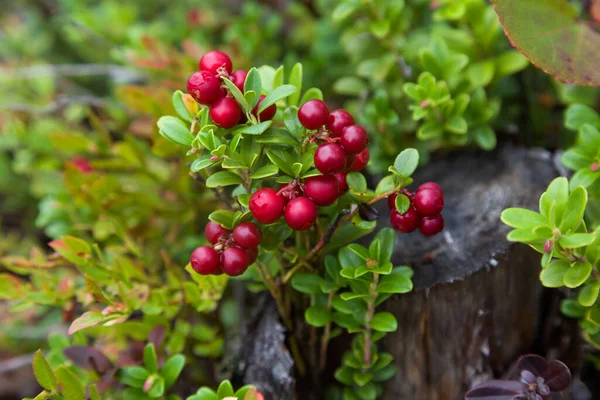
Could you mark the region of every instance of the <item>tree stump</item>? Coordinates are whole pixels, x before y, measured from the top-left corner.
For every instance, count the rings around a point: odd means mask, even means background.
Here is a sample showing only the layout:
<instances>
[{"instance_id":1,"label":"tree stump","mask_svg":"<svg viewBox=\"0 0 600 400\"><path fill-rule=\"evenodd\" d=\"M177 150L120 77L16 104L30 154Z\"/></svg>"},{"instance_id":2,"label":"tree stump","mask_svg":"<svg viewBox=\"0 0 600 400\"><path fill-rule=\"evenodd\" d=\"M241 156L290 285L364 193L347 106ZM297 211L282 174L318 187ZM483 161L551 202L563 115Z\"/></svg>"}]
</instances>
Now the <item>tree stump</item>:
<instances>
[{"instance_id":1,"label":"tree stump","mask_svg":"<svg viewBox=\"0 0 600 400\"><path fill-rule=\"evenodd\" d=\"M409 399L446 400L462 399L470 385L503 372L519 355L530 352L540 324L542 287L539 281L539 255L526 246L508 243L505 237L509 229L500 222L500 214L507 207L537 208L539 197L557 173L553 166L551 154L545 151L505 147L492 153L474 152L456 154L432 164L416 173L415 182L437 181L445 191L444 233L432 238L425 238L418 234L398 235L393 265L411 265L414 269L415 291L389 300L384 304L385 309L395 314L399 324L398 331L387 335L382 346L394 355L398 373L385 387L383 399Z\"/></svg>"}]
</instances>

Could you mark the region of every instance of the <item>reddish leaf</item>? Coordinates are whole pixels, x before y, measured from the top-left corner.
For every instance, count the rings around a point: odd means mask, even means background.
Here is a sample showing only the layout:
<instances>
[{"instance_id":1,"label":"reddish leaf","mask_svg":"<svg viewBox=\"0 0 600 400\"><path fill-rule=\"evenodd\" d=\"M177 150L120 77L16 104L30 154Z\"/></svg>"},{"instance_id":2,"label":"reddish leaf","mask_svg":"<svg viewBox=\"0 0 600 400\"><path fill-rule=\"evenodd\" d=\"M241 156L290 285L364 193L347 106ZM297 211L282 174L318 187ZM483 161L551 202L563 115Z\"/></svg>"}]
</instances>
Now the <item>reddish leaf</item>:
<instances>
[{"instance_id":1,"label":"reddish leaf","mask_svg":"<svg viewBox=\"0 0 600 400\"><path fill-rule=\"evenodd\" d=\"M519 369L523 371L530 371L535 375L543 378L546 384L550 389L551 391L558 392L567 388L571 384L572 378L569 368L565 364L558 360L547 362L543 357L535 355L527 355L520 358L518 362Z\"/></svg>"},{"instance_id":2,"label":"reddish leaf","mask_svg":"<svg viewBox=\"0 0 600 400\"><path fill-rule=\"evenodd\" d=\"M107 357L100 351L90 346L71 346L64 349L65 356L70 359L73 363L82 368L96 371L100 375L102 376L112 369L113 365Z\"/></svg>"},{"instance_id":3,"label":"reddish leaf","mask_svg":"<svg viewBox=\"0 0 600 400\"><path fill-rule=\"evenodd\" d=\"M155 347L155 348L159 348L163 341L165 336L166 330L165 326L161 325L156 325L151 331L148 338L148 342L153 343Z\"/></svg>"},{"instance_id":4,"label":"reddish leaf","mask_svg":"<svg viewBox=\"0 0 600 400\"><path fill-rule=\"evenodd\" d=\"M524 386L521 382L513 381L492 380L482 383L474 388L465 395L465 400L512 400L524 394Z\"/></svg>"},{"instance_id":5,"label":"reddish leaf","mask_svg":"<svg viewBox=\"0 0 600 400\"><path fill-rule=\"evenodd\" d=\"M592 86L600 86L600 33L594 31L589 22L580 21L577 14L567 0L491 0L506 34L513 45L535 65L551 75L564 82Z\"/></svg>"}]
</instances>

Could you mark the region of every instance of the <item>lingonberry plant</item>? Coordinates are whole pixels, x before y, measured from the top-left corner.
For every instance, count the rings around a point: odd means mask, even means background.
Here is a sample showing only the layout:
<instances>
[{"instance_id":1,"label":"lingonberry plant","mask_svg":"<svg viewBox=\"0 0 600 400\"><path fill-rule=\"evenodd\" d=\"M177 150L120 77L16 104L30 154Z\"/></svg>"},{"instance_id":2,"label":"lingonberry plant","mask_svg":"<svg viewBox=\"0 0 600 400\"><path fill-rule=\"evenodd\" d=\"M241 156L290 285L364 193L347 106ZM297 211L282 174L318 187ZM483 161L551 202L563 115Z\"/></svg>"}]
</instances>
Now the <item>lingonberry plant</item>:
<instances>
[{"instance_id":1,"label":"lingonberry plant","mask_svg":"<svg viewBox=\"0 0 600 400\"><path fill-rule=\"evenodd\" d=\"M375 399L381 392L380 383L395 374L391 354L379 351L376 343L385 333L396 330L397 322L393 314L376 310L389 296L412 290L411 269L403 266L394 267L390 261L396 237L393 229L385 228L376 235L368 248L354 242L375 229L377 212L371 205L380 200L389 201L392 225L397 232L419 231L427 237L442 231L443 190L433 182L422 184L414 194L406 189L419 162L419 153L412 148L402 151L374 190L369 189L363 172L369 161L369 135L346 110L340 109L331 111L318 90L313 88L302 93L302 64L294 65L285 84L283 67L272 74L268 66L232 72L232 62L222 52L209 52L200 60L200 69L188 79L188 95L178 91L173 94L173 105L179 116L162 116L158 122L161 135L173 142L185 146L189 156L196 157L190 163L190 174L221 198L222 208L211 213L205 229L207 245L202 244L190 254L190 267L201 281L205 275L226 275L265 285L276 302L281 319L288 331L288 338L299 374L325 370L329 341L344 330L357 335L334 376L346 386L342 391L345 399ZM301 334L303 323L293 316L301 314L312 328L309 341ZM190 95L201 107L187 102Z\"/></svg>"}]
</instances>

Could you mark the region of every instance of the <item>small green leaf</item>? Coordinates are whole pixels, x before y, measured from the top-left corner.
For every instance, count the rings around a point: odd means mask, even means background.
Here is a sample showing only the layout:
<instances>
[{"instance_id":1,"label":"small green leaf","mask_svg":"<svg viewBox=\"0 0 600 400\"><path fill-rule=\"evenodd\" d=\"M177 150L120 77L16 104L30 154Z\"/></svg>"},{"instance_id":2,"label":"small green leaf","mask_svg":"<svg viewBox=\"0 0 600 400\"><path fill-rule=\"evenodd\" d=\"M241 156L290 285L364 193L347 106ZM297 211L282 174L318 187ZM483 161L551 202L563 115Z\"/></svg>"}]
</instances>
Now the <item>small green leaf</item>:
<instances>
[{"instance_id":1,"label":"small green leaf","mask_svg":"<svg viewBox=\"0 0 600 400\"><path fill-rule=\"evenodd\" d=\"M272 122L271 120L263 122L253 125L247 125L235 130L235 134L257 135L261 135L262 134L271 126Z\"/></svg>"},{"instance_id":2,"label":"small green leaf","mask_svg":"<svg viewBox=\"0 0 600 400\"><path fill-rule=\"evenodd\" d=\"M578 233L573 234L560 236L559 244L565 248L578 248L586 246L592 244L596 239L596 234Z\"/></svg>"},{"instance_id":3,"label":"small green leaf","mask_svg":"<svg viewBox=\"0 0 600 400\"><path fill-rule=\"evenodd\" d=\"M291 284L294 289L302 293L311 294L316 294L320 293L320 289L321 279L318 275L311 273L297 272L299 273L294 274L291 280Z\"/></svg>"},{"instance_id":4,"label":"small green leaf","mask_svg":"<svg viewBox=\"0 0 600 400\"><path fill-rule=\"evenodd\" d=\"M369 323L370 327L378 331L385 332L392 332L396 331L398 326L397 321L393 314L386 312L380 312L375 314Z\"/></svg>"},{"instance_id":5,"label":"small green leaf","mask_svg":"<svg viewBox=\"0 0 600 400\"><path fill-rule=\"evenodd\" d=\"M299 90L295 86L291 85L282 85L272 90L263 100L260 104L258 111L259 114L270 106L276 103L277 101L282 100L293 94Z\"/></svg>"},{"instance_id":6,"label":"small green leaf","mask_svg":"<svg viewBox=\"0 0 600 400\"><path fill-rule=\"evenodd\" d=\"M56 369L56 375L57 379L60 384L61 388L61 393L64 399L65 400L86 400L86 395L84 387L80 379L65 367L61 365Z\"/></svg>"},{"instance_id":7,"label":"small green leaf","mask_svg":"<svg viewBox=\"0 0 600 400\"><path fill-rule=\"evenodd\" d=\"M158 362L156 353L155 348L153 343L149 343L145 346L143 354L144 365L147 370L152 373L156 373L158 370Z\"/></svg>"},{"instance_id":8,"label":"small green leaf","mask_svg":"<svg viewBox=\"0 0 600 400\"><path fill-rule=\"evenodd\" d=\"M200 171L205 168L209 167L215 164L217 162L212 160L211 161L212 155L210 154L206 154L193 161L190 167L190 171L195 173Z\"/></svg>"},{"instance_id":9,"label":"small green leaf","mask_svg":"<svg viewBox=\"0 0 600 400\"><path fill-rule=\"evenodd\" d=\"M405 178L410 177L416 169L418 165L419 161L419 154L417 150L413 149L404 149L396 158L394 164L394 168L399 174Z\"/></svg>"},{"instance_id":10,"label":"small green leaf","mask_svg":"<svg viewBox=\"0 0 600 400\"><path fill-rule=\"evenodd\" d=\"M353 379L356 384L360 387L365 385L370 381L372 377L371 373L359 371L355 371L353 375Z\"/></svg>"},{"instance_id":11,"label":"small green leaf","mask_svg":"<svg viewBox=\"0 0 600 400\"><path fill-rule=\"evenodd\" d=\"M284 124L291 134L297 138L301 138L304 134L306 130L301 124L297 116L298 108L293 106L287 108L284 112L283 116L284 120Z\"/></svg>"},{"instance_id":12,"label":"small green leaf","mask_svg":"<svg viewBox=\"0 0 600 400\"><path fill-rule=\"evenodd\" d=\"M37 350L34 356L33 361L33 371L37 381L44 389L51 391L56 391L58 387L56 378L42 351L41 350Z\"/></svg>"},{"instance_id":13,"label":"small green leaf","mask_svg":"<svg viewBox=\"0 0 600 400\"><path fill-rule=\"evenodd\" d=\"M361 4L359 1L345 1L337 3L338 4L333 11L332 18L333 22L338 23L343 21L351 16L355 12L360 8Z\"/></svg>"},{"instance_id":14,"label":"small green leaf","mask_svg":"<svg viewBox=\"0 0 600 400\"><path fill-rule=\"evenodd\" d=\"M353 243L346 246L346 248L354 253L360 258L364 260L368 259L370 255L368 250L363 246L359 244L355 243Z\"/></svg>"},{"instance_id":15,"label":"small green leaf","mask_svg":"<svg viewBox=\"0 0 600 400\"><path fill-rule=\"evenodd\" d=\"M359 78L355 76L346 76L338 79L333 85L333 90L337 93L343 95L357 96L367 89L367 85L364 81Z\"/></svg>"},{"instance_id":16,"label":"small green leaf","mask_svg":"<svg viewBox=\"0 0 600 400\"><path fill-rule=\"evenodd\" d=\"M376 236L374 240L378 240L380 242L379 253L377 257L378 265L382 266L390 261L393 253L396 239L396 233L393 229L389 228L382 228Z\"/></svg>"},{"instance_id":17,"label":"small green leaf","mask_svg":"<svg viewBox=\"0 0 600 400\"><path fill-rule=\"evenodd\" d=\"M243 94L235 84L230 80L224 77L220 77L225 84L231 93L242 109L245 113L250 112L252 108L250 106L246 100Z\"/></svg>"},{"instance_id":18,"label":"small green leaf","mask_svg":"<svg viewBox=\"0 0 600 400\"><path fill-rule=\"evenodd\" d=\"M233 396L234 394L233 386L229 380L226 380L222 381L218 388L217 393L218 397L221 398Z\"/></svg>"},{"instance_id":19,"label":"small green leaf","mask_svg":"<svg viewBox=\"0 0 600 400\"><path fill-rule=\"evenodd\" d=\"M352 373L352 369L347 367L343 367L336 369L336 370L334 374L335 379L339 381L341 383L349 386L353 385Z\"/></svg>"},{"instance_id":20,"label":"small green leaf","mask_svg":"<svg viewBox=\"0 0 600 400\"><path fill-rule=\"evenodd\" d=\"M232 229L233 227L234 216L234 212L227 210L217 210L212 212L209 216L209 220L214 222L218 224L227 229Z\"/></svg>"},{"instance_id":21,"label":"small green leaf","mask_svg":"<svg viewBox=\"0 0 600 400\"><path fill-rule=\"evenodd\" d=\"M224 186L237 185L242 183L242 180L240 176L228 171L219 171L209 177L206 181L206 186L209 188L215 188Z\"/></svg>"},{"instance_id":22,"label":"small green leaf","mask_svg":"<svg viewBox=\"0 0 600 400\"><path fill-rule=\"evenodd\" d=\"M600 177L600 171L593 171L587 166L583 169L579 170L571 177L570 186L572 189L578 186L582 186L583 188L587 188L594 184Z\"/></svg>"},{"instance_id":23,"label":"small green leaf","mask_svg":"<svg viewBox=\"0 0 600 400\"><path fill-rule=\"evenodd\" d=\"M181 118L190 122L193 120L194 116L187 108L183 99L183 91L178 90L173 93L172 98L172 103L174 108L177 113Z\"/></svg>"},{"instance_id":24,"label":"small green leaf","mask_svg":"<svg viewBox=\"0 0 600 400\"><path fill-rule=\"evenodd\" d=\"M150 388L147 393L149 398L158 398L163 396L165 389L165 384L164 379L160 376L154 376L154 379Z\"/></svg>"},{"instance_id":25,"label":"small green leaf","mask_svg":"<svg viewBox=\"0 0 600 400\"><path fill-rule=\"evenodd\" d=\"M258 102L261 92L262 88L261 87L261 78L260 74L256 68L251 68L248 72L244 85L244 92L252 91L256 93L253 103L249 103L250 109L254 108Z\"/></svg>"},{"instance_id":26,"label":"small green leaf","mask_svg":"<svg viewBox=\"0 0 600 400\"><path fill-rule=\"evenodd\" d=\"M253 172L250 176L251 179L259 179L274 175L278 173L279 169L277 166L269 164L264 166Z\"/></svg>"},{"instance_id":27,"label":"small green leaf","mask_svg":"<svg viewBox=\"0 0 600 400\"><path fill-rule=\"evenodd\" d=\"M583 216L588 199L587 191L582 187L578 185L571 193L568 198L568 200L560 226L561 231L566 231L570 229L574 230L578 228L583 219Z\"/></svg>"},{"instance_id":28,"label":"small green leaf","mask_svg":"<svg viewBox=\"0 0 600 400\"><path fill-rule=\"evenodd\" d=\"M543 285L550 288L556 288L564 286L563 280L566 273L570 268L569 262L565 260L555 260L548 265L545 269L543 269L540 275L540 279Z\"/></svg>"},{"instance_id":29,"label":"small green leaf","mask_svg":"<svg viewBox=\"0 0 600 400\"><path fill-rule=\"evenodd\" d=\"M400 274L393 273L387 276L383 276L380 280L376 290L379 293L394 294L398 294L410 292L413 288L413 284L410 278Z\"/></svg>"},{"instance_id":30,"label":"small green leaf","mask_svg":"<svg viewBox=\"0 0 600 400\"><path fill-rule=\"evenodd\" d=\"M490 126L486 124L487 125L480 125L473 127L470 131L474 138L477 143L482 149L490 151L495 148L497 143L497 139L495 134L493 130Z\"/></svg>"},{"instance_id":31,"label":"small green leaf","mask_svg":"<svg viewBox=\"0 0 600 400\"><path fill-rule=\"evenodd\" d=\"M576 262L572 267L567 270L565 274L563 279L564 285L570 288L575 288L580 286L587 280L590 275L592 271L592 267L591 263L587 262Z\"/></svg>"},{"instance_id":32,"label":"small green leaf","mask_svg":"<svg viewBox=\"0 0 600 400\"><path fill-rule=\"evenodd\" d=\"M348 184L349 188L357 192L367 192L367 183L366 179L362 173L358 172L351 172L347 174L346 180Z\"/></svg>"},{"instance_id":33,"label":"small green leaf","mask_svg":"<svg viewBox=\"0 0 600 400\"><path fill-rule=\"evenodd\" d=\"M411 201L407 196L403 194L400 194L396 197L395 202L395 206L397 211L401 214L403 214L407 212L410 207L411 203Z\"/></svg>"},{"instance_id":34,"label":"small green leaf","mask_svg":"<svg viewBox=\"0 0 600 400\"><path fill-rule=\"evenodd\" d=\"M586 283L578 295L578 300L580 304L584 306L589 307L593 306L597 300L600 292L600 281L594 280Z\"/></svg>"},{"instance_id":35,"label":"small green leaf","mask_svg":"<svg viewBox=\"0 0 600 400\"><path fill-rule=\"evenodd\" d=\"M168 389L175 383L184 367L185 363L185 358L182 354L177 354L168 359L163 366L160 373L164 380L165 388Z\"/></svg>"},{"instance_id":36,"label":"small green leaf","mask_svg":"<svg viewBox=\"0 0 600 400\"><path fill-rule=\"evenodd\" d=\"M311 88L305 92L301 99L300 104L303 104L308 101L314 99L323 100L323 94L321 90L317 88Z\"/></svg>"},{"instance_id":37,"label":"small green leaf","mask_svg":"<svg viewBox=\"0 0 600 400\"><path fill-rule=\"evenodd\" d=\"M308 308L305 313L305 318L308 323L316 327L323 327L332 321L332 314L331 310L324 306L315 305Z\"/></svg>"},{"instance_id":38,"label":"small green leaf","mask_svg":"<svg viewBox=\"0 0 600 400\"><path fill-rule=\"evenodd\" d=\"M579 304L577 300L571 299L565 299L561 301L560 308L562 313L568 317L577 319L581 318L585 316L586 310L583 306Z\"/></svg>"},{"instance_id":39,"label":"small green leaf","mask_svg":"<svg viewBox=\"0 0 600 400\"><path fill-rule=\"evenodd\" d=\"M90 327L95 326L103 321L105 317L101 313L92 311L88 311L83 314L79 317L74 320L69 327L68 334L71 335L80 330Z\"/></svg>"},{"instance_id":40,"label":"small green leaf","mask_svg":"<svg viewBox=\"0 0 600 400\"><path fill-rule=\"evenodd\" d=\"M293 157L286 152L274 149L268 149L266 153L268 158L274 164L282 171L288 175L293 176L295 175L291 165L294 163Z\"/></svg>"},{"instance_id":41,"label":"small green leaf","mask_svg":"<svg viewBox=\"0 0 600 400\"><path fill-rule=\"evenodd\" d=\"M394 175L388 175L383 178L380 181L377 186L375 190L375 195L380 195L388 192L394 189L396 186L394 182Z\"/></svg>"},{"instance_id":42,"label":"small green leaf","mask_svg":"<svg viewBox=\"0 0 600 400\"><path fill-rule=\"evenodd\" d=\"M303 68L301 63L296 63L292 68L289 79L289 83L297 88L297 91L289 96L289 105L297 106L300 99L301 89L302 91Z\"/></svg>"},{"instance_id":43,"label":"small green leaf","mask_svg":"<svg viewBox=\"0 0 600 400\"><path fill-rule=\"evenodd\" d=\"M560 177L553 180L550 184L544 196L544 201L548 210L550 209L550 205L555 202L556 223L560 222L563 216L569 197L569 183L566 177Z\"/></svg>"},{"instance_id":44,"label":"small green leaf","mask_svg":"<svg viewBox=\"0 0 600 400\"><path fill-rule=\"evenodd\" d=\"M503 211L500 218L503 223L513 228L526 229L533 229L538 227L547 225L548 221L540 214L530 210L521 208L510 208Z\"/></svg>"},{"instance_id":45,"label":"small green leaf","mask_svg":"<svg viewBox=\"0 0 600 400\"><path fill-rule=\"evenodd\" d=\"M168 140L177 144L187 146L191 146L194 136L190 133L189 129L181 119L171 116L163 116L158 120L157 125L159 129L159 133Z\"/></svg>"}]
</instances>

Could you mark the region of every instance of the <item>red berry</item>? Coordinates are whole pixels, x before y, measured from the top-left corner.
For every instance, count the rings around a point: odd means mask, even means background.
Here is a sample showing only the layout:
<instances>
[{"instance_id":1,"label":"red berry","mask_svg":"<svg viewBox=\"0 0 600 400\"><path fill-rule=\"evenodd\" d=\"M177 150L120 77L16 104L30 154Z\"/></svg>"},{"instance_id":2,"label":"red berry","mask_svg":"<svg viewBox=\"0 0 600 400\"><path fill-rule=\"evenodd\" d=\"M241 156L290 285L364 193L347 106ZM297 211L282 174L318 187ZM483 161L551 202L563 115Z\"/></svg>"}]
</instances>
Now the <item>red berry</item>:
<instances>
[{"instance_id":1,"label":"red berry","mask_svg":"<svg viewBox=\"0 0 600 400\"><path fill-rule=\"evenodd\" d=\"M272 105L268 107L260 113L259 119L263 122L269 120L270 120L275 116L277 109L276 105L272 103ZM253 108L252 113L253 115L258 117L258 110L262 102L266 96L265 95L261 95L259 100L256 106Z\"/></svg>"},{"instance_id":2,"label":"red berry","mask_svg":"<svg viewBox=\"0 0 600 400\"><path fill-rule=\"evenodd\" d=\"M190 258L190 262L193 269L198 273L202 275L206 275L213 274L219 270L220 263L220 259L219 255L216 250L209 246L200 246L193 251Z\"/></svg>"},{"instance_id":3,"label":"red berry","mask_svg":"<svg viewBox=\"0 0 600 400\"><path fill-rule=\"evenodd\" d=\"M337 181L338 185L338 196L340 196L344 194L349 188L349 187L346 180L347 174L348 173L338 173L333 175Z\"/></svg>"},{"instance_id":4,"label":"red berry","mask_svg":"<svg viewBox=\"0 0 600 400\"><path fill-rule=\"evenodd\" d=\"M317 207L308 197L297 197L289 202L286 207L284 213L284 217L286 222L290 228L300 231L308 229L313 225L317 218Z\"/></svg>"},{"instance_id":5,"label":"red berry","mask_svg":"<svg viewBox=\"0 0 600 400\"><path fill-rule=\"evenodd\" d=\"M444 202L443 195L438 191L431 189L424 189L416 192L414 201L414 205L417 211L423 215L428 216L435 215L441 212L444 206Z\"/></svg>"},{"instance_id":6,"label":"red berry","mask_svg":"<svg viewBox=\"0 0 600 400\"><path fill-rule=\"evenodd\" d=\"M258 257L259 252L258 249L259 248L252 248L250 249L245 249L245 250L247 257L249 266L250 265L254 263Z\"/></svg>"},{"instance_id":7,"label":"red berry","mask_svg":"<svg viewBox=\"0 0 600 400\"><path fill-rule=\"evenodd\" d=\"M250 263L247 255L245 251L239 247L235 246L231 246L224 250L222 254L222 268L225 273L230 276L238 276L244 273L248 267Z\"/></svg>"},{"instance_id":8,"label":"red berry","mask_svg":"<svg viewBox=\"0 0 600 400\"><path fill-rule=\"evenodd\" d=\"M438 184L434 182L427 182L421 185L417 188L417 192L418 192L425 189L430 189L438 191L443 195L443 191L439 184Z\"/></svg>"},{"instance_id":9,"label":"red berry","mask_svg":"<svg viewBox=\"0 0 600 400\"><path fill-rule=\"evenodd\" d=\"M238 225L233 231L233 238L236 244L237 245L245 249L255 248L260 245L262 238L261 232L255 224L251 222L245 222Z\"/></svg>"},{"instance_id":10,"label":"red berry","mask_svg":"<svg viewBox=\"0 0 600 400\"><path fill-rule=\"evenodd\" d=\"M90 164L85 158L79 156L74 158L71 161L71 165L78 169L81 173L86 174L90 173L94 170L93 169Z\"/></svg>"},{"instance_id":11,"label":"red berry","mask_svg":"<svg viewBox=\"0 0 600 400\"><path fill-rule=\"evenodd\" d=\"M345 128L342 133L340 143L344 149L347 153L356 154L362 152L367 146L369 141L367 132L361 127L357 125L352 125Z\"/></svg>"},{"instance_id":12,"label":"red berry","mask_svg":"<svg viewBox=\"0 0 600 400\"><path fill-rule=\"evenodd\" d=\"M245 82L248 72L245 70L237 70L231 74L230 79L243 94L244 92L244 86Z\"/></svg>"},{"instance_id":13,"label":"red berry","mask_svg":"<svg viewBox=\"0 0 600 400\"><path fill-rule=\"evenodd\" d=\"M431 216L426 216L422 218L419 227L419 231L425 236L433 236L439 233L443 230L444 226L444 220L441 214Z\"/></svg>"},{"instance_id":14,"label":"red berry","mask_svg":"<svg viewBox=\"0 0 600 400\"><path fill-rule=\"evenodd\" d=\"M232 62L229 56L225 53L218 51L210 51L202 56L199 63L199 69L202 71L206 71L211 73L215 75L219 72L219 68L224 67L228 74L231 74L232 70Z\"/></svg>"},{"instance_id":15,"label":"red berry","mask_svg":"<svg viewBox=\"0 0 600 400\"><path fill-rule=\"evenodd\" d=\"M395 201L398 195L398 193L394 193L388 197L388 206L390 210L395 210L396 208Z\"/></svg>"},{"instance_id":16,"label":"red berry","mask_svg":"<svg viewBox=\"0 0 600 400\"><path fill-rule=\"evenodd\" d=\"M216 244L221 236L230 234L232 232L224 228L216 222L209 221L205 228L205 235L208 241L212 244Z\"/></svg>"},{"instance_id":17,"label":"red berry","mask_svg":"<svg viewBox=\"0 0 600 400\"><path fill-rule=\"evenodd\" d=\"M367 166L370 156L368 148L359 153L357 154L356 154L354 162L351 168L351 171L361 171Z\"/></svg>"},{"instance_id":18,"label":"red berry","mask_svg":"<svg viewBox=\"0 0 600 400\"><path fill-rule=\"evenodd\" d=\"M253 193L249 201L249 208L254 218L259 222L263 224L269 224L275 222L280 218L284 211L285 201L283 197L278 195L274 189L270 188L264 188Z\"/></svg>"},{"instance_id":19,"label":"red berry","mask_svg":"<svg viewBox=\"0 0 600 400\"><path fill-rule=\"evenodd\" d=\"M338 180L333 176L316 176L307 179L305 183L305 195L309 197L318 206L328 206L334 203L337 199L339 195Z\"/></svg>"},{"instance_id":20,"label":"red berry","mask_svg":"<svg viewBox=\"0 0 600 400\"><path fill-rule=\"evenodd\" d=\"M236 125L239 121L242 114L241 109L237 102L232 98L224 97L216 101L210 109L209 115L213 122L218 126L224 128L230 128Z\"/></svg>"},{"instance_id":21,"label":"red berry","mask_svg":"<svg viewBox=\"0 0 600 400\"><path fill-rule=\"evenodd\" d=\"M338 109L333 111L329 115L329 119L327 125L329 132L332 137L337 137L341 136L342 132L347 126L354 125L355 121L351 114L346 111L342 109Z\"/></svg>"},{"instance_id":22,"label":"red berry","mask_svg":"<svg viewBox=\"0 0 600 400\"><path fill-rule=\"evenodd\" d=\"M310 100L303 104L298 111L298 117L301 124L306 128L310 130L315 130L320 128L328 122L329 116L329 111L327 105L321 100L313 99L315 100Z\"/></svg>"},{"instance_id":23,"label":"red berry","mask_svg":"<svg viewBox=\"0 0 600 400\"><path fill-rule=\"evenodd\" d=\"M200 71L192 74L187 81L187 92L199 103L206 105L212 104L220 98L224 97L225 93L221 88L221 83L218 78L206 71Z\"/></svg>"},{"instance_id":24,"label":"red berry","mask_svg":"<svg viewBox=\"0 0 600 400\"><path fill-rule=\"evenodd\" d=\"M319 147L316 152L314 158L315 167L324 175L329 175L341 172L343 171L346 165L346 154L341 146L336 143L327 143Z\"/></svg>"},{"instance_id":25,"label":"red berry","mask_svg":"<svg viewBox=\"0 0 600 400\"><path fill-rule=\"evenodd\" d=\"M390 221L393 228L397 231L406 233L413 232L419 226L420 216L418 212L414 208L410 207L407 213L401 214L394 208L390 215Z\"/></svg>"}]
</instances>

